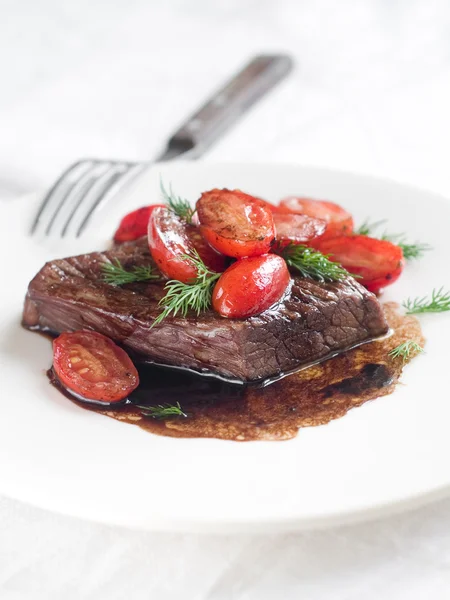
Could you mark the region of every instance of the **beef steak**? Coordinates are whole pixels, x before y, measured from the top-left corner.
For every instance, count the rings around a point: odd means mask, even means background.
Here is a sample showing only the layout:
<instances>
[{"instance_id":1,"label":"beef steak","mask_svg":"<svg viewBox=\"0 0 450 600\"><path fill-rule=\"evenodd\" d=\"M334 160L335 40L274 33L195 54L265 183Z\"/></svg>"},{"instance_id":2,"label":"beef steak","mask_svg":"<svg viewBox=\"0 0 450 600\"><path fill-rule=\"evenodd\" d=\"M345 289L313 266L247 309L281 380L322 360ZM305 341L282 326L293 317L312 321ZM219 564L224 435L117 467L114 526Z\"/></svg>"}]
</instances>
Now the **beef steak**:
<instances>
[{"instance_id":1,"label":"beef steak","mask_svg":"<svg viewBox=\"0 0 450 600\"><path fill-rule=\"evenodd\" d=\"M377 298L350 277L341 282L319 283L300 277L293 277L291 290L280 303L260 315L243 320L228 320L210 310L200 315L190 314L186 317L168 317L160 325L150 328L160 311L158 303L164 293L164 282L137 283L117 287L103 283L101 264L118 258L126 268L151 262L146 242L143 238L105 252L98 252L47 262L30 283L24 305L23 324L29 328L56 332L89 329L105 334L133 353L152 362L197 370L202 373L247 382L267 379L298 368L302 365L319 360L385 334L388 326Z\"/></svg>"}]
</instances>

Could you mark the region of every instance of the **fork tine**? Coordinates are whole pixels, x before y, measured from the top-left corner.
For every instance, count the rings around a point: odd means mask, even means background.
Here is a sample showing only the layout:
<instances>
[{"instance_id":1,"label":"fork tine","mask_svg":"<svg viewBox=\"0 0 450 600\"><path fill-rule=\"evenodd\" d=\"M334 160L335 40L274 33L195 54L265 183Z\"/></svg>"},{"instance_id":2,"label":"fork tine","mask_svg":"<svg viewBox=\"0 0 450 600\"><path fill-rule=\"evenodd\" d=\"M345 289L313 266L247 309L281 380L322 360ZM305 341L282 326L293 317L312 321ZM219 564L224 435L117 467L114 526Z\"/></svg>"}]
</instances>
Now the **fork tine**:
<instances>
[{"instance_id":1,"label":"fork tine","mask_svg":"<svg viewBox=\"0 0 450 600\"><path fill-rule=\"evenodd\" d=\"M63 207L71 200L76 199L80 202L83 197L79 192L82 191L92 182L94 174L97 168L97 164L95 162L91 162L89 166L82 172L81 176L72 183L62 194L61 199L45 229L45 235L49 235Z\"/></svg>"},{"instance_id":2,"label":"fork tine","mask_svg":"<svg viewBox=\"0 0 450 600\"><path fill-rule=\"evenodd\" d=\"M76 193L78 197L78 201L74 201L72 210L70 212L68 217L65 222L61 231L61 237L64 237L68 230L70 225L79 209L83 206L85 199L91 195L100 181L111 172L115 170L115 164L110 162L106 162L102 163L98 163L95 168L88 172L87 175L91 175L87 180L85 176L83 181L77 187Z\"/></svg>"},{"instance_id":3,"label":"fork tine","mask_svg":"<svg viewBox=\"0 0 450 600\"><path fill-rule=\"evenodd\" d=\"M43 215L46 209L50 205L50 201L54 198L56 192L66 178L69 179L72 174L83 165L87 168L93 161L82 160L73 164L63 172L61 176L57 180L47 193L42 202L40 206L33 222L30 230L30 234L34 234L37 229Z\"/></svg>"},{"instance_id":4,"label":"fork tine","mask_svg":"<svg viewBox=\"0 0 450 600\"><path fill-rule=\"evenodd\" d=\"M94 213L109 196L116 192L118 188L123 186L130 181L148 165L145 164L122 163L121 165L116 165L117 169L115 173L108 173L108 177L99 191L98 195L94 197L94 200L85 216L80 224L76 233L76 237L80 237L80 236L86 227L90 219Z\"/></svg>"}]
</instances>

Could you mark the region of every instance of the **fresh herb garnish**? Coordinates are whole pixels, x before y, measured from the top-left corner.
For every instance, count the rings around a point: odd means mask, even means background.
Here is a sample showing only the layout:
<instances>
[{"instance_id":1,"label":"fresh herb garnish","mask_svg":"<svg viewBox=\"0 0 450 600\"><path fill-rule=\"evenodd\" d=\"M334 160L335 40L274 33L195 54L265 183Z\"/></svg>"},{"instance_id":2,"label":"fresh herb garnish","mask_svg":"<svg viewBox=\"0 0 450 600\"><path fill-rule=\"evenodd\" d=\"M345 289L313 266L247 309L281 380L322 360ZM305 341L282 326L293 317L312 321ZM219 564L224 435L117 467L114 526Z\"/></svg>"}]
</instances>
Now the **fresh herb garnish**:
<instances>
[{"instance_id":1,"label":"fresh herb garnish","mask_svg":"<svg viewBox=\"0 0 450 600\"><path fill-rule=\"evenodd\" d=\"M450 311L450 292L445 292L442 286L439 290L433 289L430 299L425 296L423 297L418 297L414 299L408 298L402 305L406 310L406 314L416 314L432 312L443 312Z\"/></svg>"},{"instance_id":2,"label":"fresh herb garnish","mask_svg":"<svg viewBox=\"0 0 450 600\"><path fill-rule=\"evenodd\" d=\"M162 179L160 179L160 189L163 197L169 209L181 218L185 220L189 223L192 223L193 216L196 211L190 204L187 200L180 197L175 194L170 186L168 192L163 183Z\"/></svg>"},{"instance_id":3,"label":"fresh herb garnish","mask_svg":"<svg viewBox=\"0 0 450 600\"><path fill-rule=\"evenodd\" d=\"M413 243L408 243L405 239L405 234L389 234L385 232L378 238L384 241L389 241L402 248L403 253L405 260L411 260L421 258L426 251L433 249L429 244L417 242ZM375 237L375 231L378 227L386 222L386 220L382 220L377 222L372 223L367 220L355 231L356 234Z\"/></svg>"},{"instance_id":4,"label":"fresh herb garnish","mask_svg":"<svg viewBox=\"0 0 450 600\"><path fill-rule=\"evenodd\" d=\"M417 259L422 257L424 253L432 249L432 248L429 244L417 242L412 244L407 243L403 238L399 239L398 236L391 236L384 234L381 239L393 242L402 249L405 260L410 260ZM397 238L397 241L394 239Z\"/></svg>"},{"instance_id":5,"label":"fresh herb garnish","mask_svg":"<svg viewBox=\"0 0 450 600\"><path fill-rule=\"evenodd\" d=\"M211 271L204 263L195 250L193 255L183 255L179 258L191 262L198 272L197 276L191 283L185 283L175 280L168 281L165 286L166 294L159 302L159 306L163 308L162 312L155 320L152 326L159 324L170 314L174 316L180 313L184 318L191 309L198 315L210 307L213 289L215 283L222 274Z\"/></svg>"},{"instance_id":6,"label":"fresh herb garnish","mask_svg":"<svg viewBox=\"0 0 450 600\"><path fill-rule=\"evenodd\" d=\"M389 354L392 358L402 358L403 362L405 362L417 355L424 352L424 349L416 342L412 340L408 340L401 344L390 351Z\"/></svg>"},{"instance_id":7,"label":"fresh herb garnish","mask_svg":"<svg viewBox=\"0 0 450 600\"><path fill-rule=\"evenodd\" d=\"M372 236L375 229L376 229L381 225L387 221L385 220L381 220L373 223L368 220L365 220L361 226L355 230L355 234L360 235L368 236Z\"/></svg>"},{"instance_id":8,"label":"fresh herb garnish","mask_svg":"<svg viewBox=\"0 0 450 600\"><path fill-rule=\"evenodd\" d=\"M121 285L129 283L140 282L159 279L160 275L154 273L151 265L143 266L135 266L130 270L126 270L118 259L113 259L111 263L104 263L100 266L103 272L103 281L108 284L115 285Z\"/></svg>"},{"instance_id":9,"label":"fresh herb garnish","mask_svg":"<svg viewBox=\"0 0 450 600\"><path fill-rule=\"evenodd\" d=\"M175 405L167 404L151 406L135 405L137 408L141 409L142 415L145 417L149 417L160 420L166 419L174 417L187 417L187 415L182 409L178 401Z\"/></svg>"},{"instance_id":10,"label":"fresh herb garnish","mask_svg":"<svg viewBox=\"0 0 450 600\"><path fill-rule=\"evenodd\" d=\"M275 247L275 252L284 258L288 266L300 272L303 277L314 279L321 282L339 281L350 275L341 265L329 259L329 255L325 255L307 246L290 243L286 247L277 250Z\"/></svg>"}]
</instances>

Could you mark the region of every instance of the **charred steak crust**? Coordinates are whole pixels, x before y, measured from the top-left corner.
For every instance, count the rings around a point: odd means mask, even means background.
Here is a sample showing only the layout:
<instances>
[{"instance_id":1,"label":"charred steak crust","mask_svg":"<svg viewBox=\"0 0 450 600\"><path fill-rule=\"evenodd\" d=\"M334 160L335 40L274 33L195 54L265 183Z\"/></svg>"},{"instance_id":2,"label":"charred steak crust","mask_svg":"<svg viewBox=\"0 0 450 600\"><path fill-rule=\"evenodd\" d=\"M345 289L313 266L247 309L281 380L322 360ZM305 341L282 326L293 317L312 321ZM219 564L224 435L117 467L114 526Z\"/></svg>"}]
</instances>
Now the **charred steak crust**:
<instances>
[{"instance_id":1,"label":"charred steak crust","mask_svg":"<svg viewBox=\"0 0 450 600\"><path fill-rule=\"evenodd\" d=\"M164 282L141 283L115 287L102 282L101 263L118 258L126 268L151 262L146 240L136 242L130 242L105 252L98 252L47 262L30 283L25 300L22 324L27 328L45 330L56 333L82 329L91 329L109 336L127 349L149 361L197 370L201 372L249 382L276 376L385 334L389 328L375 296L350 277L341 282L320 283L294 276L290 292L279 304L259 315L245 320L227 320L210 310L198 316L168 318L158 326L151 328L153 321L159 314L158 302L163 295Z\"/></svg>"}]
</instances>

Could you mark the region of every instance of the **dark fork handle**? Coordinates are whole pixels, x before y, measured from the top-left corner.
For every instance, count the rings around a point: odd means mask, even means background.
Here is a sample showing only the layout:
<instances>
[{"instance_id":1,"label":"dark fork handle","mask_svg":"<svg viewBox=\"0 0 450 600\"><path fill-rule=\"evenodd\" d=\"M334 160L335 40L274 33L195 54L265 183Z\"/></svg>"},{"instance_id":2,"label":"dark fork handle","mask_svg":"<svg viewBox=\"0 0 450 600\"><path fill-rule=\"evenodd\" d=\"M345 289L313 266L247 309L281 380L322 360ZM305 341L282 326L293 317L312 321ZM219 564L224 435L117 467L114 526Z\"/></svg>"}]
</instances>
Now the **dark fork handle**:
<instances>
[{"instance_id":1,"label":"dark fork handle","mask_svg":"<svg viewBox=\"0 0 450 600\"><path fill-rule=\"evenodd\" d=\"M182 148L186 151L192 150L191 155L200 155L206 149L249 108L290 72L293 66L293 60L287 55L262 55L256 57L221 89L201 108L184 123L181 127L169 140L168 149Z\"/></svg>"}]
</instances>

